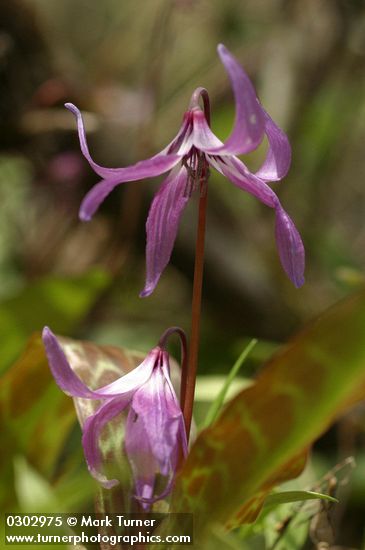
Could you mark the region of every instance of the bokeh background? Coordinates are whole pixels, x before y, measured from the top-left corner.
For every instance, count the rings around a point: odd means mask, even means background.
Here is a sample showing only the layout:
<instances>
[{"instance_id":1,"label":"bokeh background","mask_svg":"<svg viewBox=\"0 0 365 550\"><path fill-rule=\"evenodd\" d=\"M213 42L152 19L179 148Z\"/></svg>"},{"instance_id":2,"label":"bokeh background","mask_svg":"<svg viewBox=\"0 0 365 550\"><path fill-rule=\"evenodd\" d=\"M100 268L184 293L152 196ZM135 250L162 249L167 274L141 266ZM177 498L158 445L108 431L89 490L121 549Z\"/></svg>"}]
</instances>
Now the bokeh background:
<instances>
[{"instance_id":1,"label":"bokeh background","mask_svg":"<svg viewBox=\"0 0 365 550\"><path fill-rule=\"evenodd\" d=\"M229 135L234 116L234 104L228 79L215 50L221 41L239 58L255 84L264 107L288 134L293 148L292 168L283 182L274 184L283 204L295 221L305 242L307 262L305 287L297 291L282 272L274 242L274 213L213 172L210 178L200 373L215 386L252 336L260 340L245 368L246 377L257 371L269 354L311 318L364 284L365 211L365 6L363 0L102 0L0 0L0 367L6 377L31 335L47 324L59 334L148 351L169 324L189 329L197 203L196 196L185 212L171 262L152 297L142 300L137 297L144 284L145 220L158 180L123 184L106 200L91 223L78 222L79 201L98 179L80 154L74 118L62 105L68 100L76 104L84 113L92 154L101 165L126 166L159 151L176 134L194 88L201 85L208 89L212 106L212 128L222 140ZM359 548L364 538L365 467L364 448L364 412L359 406L318 443L315 456L322 473L349 455L356 455L357 467L352 474L338 521L337 545ZM253 170L262 161L267 147L265 143L245 160ZM30 386L19 385L19 399L28 392L37 393L35 380ZM7 471L16 452L7 452ZM23 447L20 454L32 463Z\"/></svg>"}]
</instances>

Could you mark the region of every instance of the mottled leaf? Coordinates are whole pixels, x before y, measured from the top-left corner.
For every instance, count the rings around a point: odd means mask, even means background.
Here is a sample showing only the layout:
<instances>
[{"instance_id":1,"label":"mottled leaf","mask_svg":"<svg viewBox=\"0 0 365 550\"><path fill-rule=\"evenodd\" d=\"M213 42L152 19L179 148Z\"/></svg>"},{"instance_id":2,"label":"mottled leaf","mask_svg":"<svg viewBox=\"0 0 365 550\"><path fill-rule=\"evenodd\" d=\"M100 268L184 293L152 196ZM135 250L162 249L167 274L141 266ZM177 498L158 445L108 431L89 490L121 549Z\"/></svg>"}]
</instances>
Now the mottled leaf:
<instances>
[{"instance_id":1,"label":"mottled leaf","mask_svg":"<svg viewBox=\"0 0 365 550\"><path fill-rule=\"evenodd\" d=\"M193 446L177 482L173 498L173 511L193 512L195 519L195 533L201 538L212 522L229 523L238 511L268 493L273 486L299 474L304 464L305 451L345 409L363 398L365 394L365 291L336 305L300 333L275 355L258 377L255 384L243 391L227 405L216 422L200 434Z\"/></svg>"},{"instance_id":2,"label":"mottled leaf","mask_svg":"<svg viewBox=\"0 0 365 550\"><path fill-rule=\"evenodd\" d=\"M300 453L279 469L255 495L250 499L242 504L234 514L225 524L225 526L228 530L236 528L243 524L252 523L256 520L259 515L269 493L270 488L274 486L285 482L298 476L304 469L307 459L307 452L305 451Z\"/></svg>"}]
</instances>

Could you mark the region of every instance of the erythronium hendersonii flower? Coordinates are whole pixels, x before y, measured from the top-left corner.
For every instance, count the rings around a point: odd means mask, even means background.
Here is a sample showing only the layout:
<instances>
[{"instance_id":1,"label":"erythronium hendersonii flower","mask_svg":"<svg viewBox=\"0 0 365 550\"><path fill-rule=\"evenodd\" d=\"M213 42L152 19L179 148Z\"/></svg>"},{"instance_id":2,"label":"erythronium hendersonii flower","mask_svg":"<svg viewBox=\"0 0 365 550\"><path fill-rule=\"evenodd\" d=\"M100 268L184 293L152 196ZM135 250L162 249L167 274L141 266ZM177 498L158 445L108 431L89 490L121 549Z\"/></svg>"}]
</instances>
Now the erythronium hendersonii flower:
<instances>
[{"instance_id":1,"label":"erythronium hendersonii flower","mask_svg":"<svg viewBox=\"0 0 365 550\"><path fill-rule=\"evenodd\" d=\"M147 263L145 287L140 295L144 297L151 294L170 258L181 216L195 186L202 178L202 173L209 164L225 176L237 187L255 196L262 202L275 210L276 218L275 233L280 260L285 271L296 287L300 287L304 282L304 248L299 234L293 222L283 208L277 196L267 183L280 180L287 174L291 159L291 149L286 135L274 122L261 105L250 80L236 59L221 43L218 52L230 78L236 102L236 112L234 128L224 144L211 132L203 110L199 105L200 96L207 91L199 87L193 94L189 108L184 117L182 126L177 135L161 152L150 158L128 167L118 168L108 168L100 166L91 158L86 140L81 112L71 103L65 106L77 116L78 132L82 152L92 168L103 179L85 196L80 209L80 218L85 221L89 220L109 193L119 184L157 176L169 171L168 175L155 196L151 206L146 225L147 235L146 257ZM256 149L265 135L268 141L268 150L264 162L256 173L252 173L236 155L248 153Z\"/></svg>"},{"instance_id":2,"label":"erythronium hendersonii flower","mask_svg":"<svg viewBox=\"0 0 365 550\"><path fill-rule=\"evenodd\" d=\"M87 464L91 475L106 488L110 488L119 483L117 479L109 479L102 473L102 459L99 446L99 439L104 426L120 413L127 409L128 413L125 430L125 452L130 464L134 481L135 498L140 501L144 508L148 509L152 503L168 495L172 487L179 460L187 455L187 443L184 422L179 403L170 379L169 368L169 355L162 344L152 349L141 364L133 370L106 386L93 390L86 386L72 369L56 337L49 328L45 327L42 335L50 368L57 384L65 393L73 397L90 399L100 401L100 405L92 415L87 418L83 426L82 443ZM155 496L154 489L157 473L167 479L165 489L159 494Z\"/></svg>"}]
</instances>

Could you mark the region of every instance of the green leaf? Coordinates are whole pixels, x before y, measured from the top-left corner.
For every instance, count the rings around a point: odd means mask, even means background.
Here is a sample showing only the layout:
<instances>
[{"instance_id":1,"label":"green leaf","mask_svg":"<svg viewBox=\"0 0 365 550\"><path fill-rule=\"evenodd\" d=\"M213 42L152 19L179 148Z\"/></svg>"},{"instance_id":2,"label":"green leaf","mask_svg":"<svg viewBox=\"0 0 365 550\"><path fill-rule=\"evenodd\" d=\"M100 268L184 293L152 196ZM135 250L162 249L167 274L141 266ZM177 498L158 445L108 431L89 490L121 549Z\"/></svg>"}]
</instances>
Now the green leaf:
<instances>
[{"instance_id":1,"label":"green leaf","mask_svg":"<svg viewBox=\"0 0 365 550\"><path fill-rule=\"evenodd\" d=\"M283 491L285 492L270 493L266 498L264 504L265 507L269 507L276 506L282 504L308 500L313 500L317 499L329 501L337 504L339 500L329 495L311 491Z\"/></svg>"},{"instance_id":2,"label":"green leaf","mask_svg":"<svg viewBox=\"0 0 365 550\"><path fill-rule=\"evenodd\" d=\"M33 512L42 512L45 510L49 511L54 510L55 512L59 511L57 500L54 495L50 484L33 468L29 465L23 456L17 456L14 461L15 479L15 486L17 495L17 499L21 510L26 513Z\"/></svg>"},{"instance_id":3,"label":"green leaf","mask_svg":"<svg viewBox=\"0 0 365 550\"><path fill-rule=\"evenodd\" d=\"M211 406L207 414L206 419L202 427L205 428L209 426L217 417L224 403L225 398L230 387L233 381L236 377L240 369L248 356L257 343L257 339L252 339L251 341L243 351L233 366L227 377L223 386L217 397Z\"/></svg>"},{"instance_id":4,"label":"green leaf","mask_svg":"<svg viewBox=\"0 0 365 550\"><path fill-rule=\"evenodd\" d=\"M200 433L193 446L176 484L173 499L173 511L194 512L195 531L198 541L202 539L212 523L217 522L233 526L255 518L271 488L278 484L299 474L304 466L307 449L329 426L345 410L365 396L365 291L336 305L302 331L271 359L252 386L244 390L226 406L216 422Z\"/></svg>"}]
</instances>

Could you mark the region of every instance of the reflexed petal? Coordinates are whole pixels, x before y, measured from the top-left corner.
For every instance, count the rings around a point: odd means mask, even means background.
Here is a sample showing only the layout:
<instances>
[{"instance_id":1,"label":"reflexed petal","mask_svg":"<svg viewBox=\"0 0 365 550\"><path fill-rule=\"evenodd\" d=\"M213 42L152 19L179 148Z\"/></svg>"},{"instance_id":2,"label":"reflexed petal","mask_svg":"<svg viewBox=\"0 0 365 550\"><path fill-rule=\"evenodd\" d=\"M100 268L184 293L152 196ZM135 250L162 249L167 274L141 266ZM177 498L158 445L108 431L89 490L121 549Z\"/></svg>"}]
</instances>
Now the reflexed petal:
<instances>
[{"instance_id":1,"label":"reflexed petal","mask_svg":"<svg viewBox=\"0 0 365 550\"><path fill-rule=\"evenodd\" d=\"M80 219L84 221L89 221L104 200L111 192L117 186L122 183L158 176L168 171L175 166L180 159L178 155L170 155L166 156L161 154L126 168L121 168L120 173L123 169L123 173L102 180L91 189L84 198L80 207L79 214Z\"/></svg>"},{"instance_id":2,"label":"reflexed petal","mask_svg":"<svg viewBox=\"0 0 365 550\"><path fill-rule=\"evenodd\" d=\"M71 103L64 105L76 116L81 149L83 154L95 172L104 179L93 187L83 200L80 210L80 218L85 221L89 220L106 197L116 186L122 183L158 176L168 171L177 164L184 152L184 139L181 144L179 138L184 130L186 132L187 125L183 126L178 135L163 151L152 157L128 167L118 168L107 168L99 165L92 159L87 144L82 116L79 110ZM182 153L167 153L167 151L176 149L176 141L180 142L178 151L182 150Z\"/></svg>"},{"instance_id":3,"label":"reflexed petal","mask_svg":"<svg viewBox=\"0 0 365 550\"><path fill-rule=\"evenodd\" d=\"M262 202L271 208L275 208L279 201L273 190L263 181L250 172L244 164L238 159L234 157L221 157L223 158L209 156L207 159L210 164L229 179L232 183L241 189L255 196Z\"/></svg>"},{"instance_id":4,"label":"reflexed petal","mask_svg":"<svg viewBox=\"0 0 365 550\"><path fill-rule=\"evenodd\" d=\"M160 350L160 348L156 347L151 350L141 364L131 371L109 384L98 389L95 393L102 398L113 397L129 393L134 391L147 382L151 375L155 366Z\"/></svg>"},{"instance_id":5,"label":"reflexed petal","mask_svg":"<svg viewBox=\"0 0 365 550\"><path fill-rule=\"evenodd\" d=\"M65 393L74 397L79 397L93 399L104 399L131 393L148 380L153 370L158 352L160 348L155 348L151 350L143 362L137 367L128 373L108 385L94 391L88 388L80 379L72 369L56 337L48 327L45 327L42 335L50 368L53 376L57 384Z\"/></svg>"},{"instance_id":6,"label":"reflexed petal","mask_svg":"<svg viewBox=\"0 0 365 550\"><path fill-rule=\"evenodd\" d=\"M98 409L96 413L87 418L83 427L83 431L82 442L85 456L88 468L92 476L100 482L105 488L110 488L117 484L118 480L114 479L110 480L99 470L102 463L101 455L99 445L99 439L103 428L107 423L124 410L131 400L128 396L113 398L107 402Z\"/></svg>"},{"instance_id":7,"label":"reflexed petal","mask_svg":"<svg viewBox=\"0 0 365 550\"><path fill-rule=\"evenodd\" d=\"M223 146L215 151L209 151L221 154L242 154L247 153L255 149L262 140L264 131L264 118L262 108L257 99L253 85L243 69L234 56L221 43L218 47L218 52L231 81L236 103L236 112L234 126L231 134Z\"/></svg>"},{"instance_id":8,"label":"reflexed petal","mask_svg":"<svg viewBox=\"0 0 365 550\"><path fill-rule=\"evenodd\" d=\"M281 262L284 269L288 276L297 288L304 284L305 252L301 238L292 220L279 204L276 209L276 225L275 232L278 250Z\"/></svg>"},{"instance_id":9,"label":"reflexed petal","mask_svg":"<svg viewBox=\"0 0 365 550\"><path fill-rule=\"evenodd\" d=\"M186 192L187 178L187 172L185 166L178 169L173 170L162 184L154 198L150 209L146 225L147 238L146 253L146 284L140 296L145 297L151 294L155 288L162 273L169 261L177 234L178 226L182 213L188 201L188 197Z\"/></svg>"},{"instance_id":10,"label":"reflexed petal","mask_svg":"<svg viewBox=\"0 0 365 550\"><path fill-rule=\"evenodd\" d=\"M65 393L74 397L95 398L94 392L87 387L79 378L72 369L68 362L64 353L56 337L48 327L43 328L42 337L51 371L54 378L57 384Z\"/></svg>"},{"instance_id":11,"label":"reflexed petal","mask_svg":"<svg viewBox=\"0 0 365 550\"><path fill-rule=\"evenodd\" d=\"M255 174L256 176L266 181L277 181L285 177L289 169L291 161L291 149L290 144L286 135L275 123L267 113L263 110L265 118L265 132L268 138L269 146L266 158L259 170Z\"/></svg>"},{"instance_id":12,"label":"reflexed petal","mask_svg":"<svg viewBox=\"0 0 365 550\"><path fill-rule=\"evenodd\" d=\"M80 146L84 156L96 173L105 179L116 178L123 178L123 181L133 181L156 176L171 169L178 161L182 154L167 154L167 150L172 148L183 131L186 130L186 125L182 127L179 133L169 145L162 151L149 159L139 162L132 166L119 168L110 168L104 167L98 164L92 159L88 148L83 121L81 113L77 107L69 102L64 105L76 116Z\"/></svg>"},{"instance_id":13,"label":"reflexed petal","mask_svg":"<svg viewBox=\"0 0 365 550\"><path fill-rule=\"evenodd\" d=\"M296 287L302 286L304 282L304 278L305 256L303 244L299 234L294 224L289 216L283 209L277 196L267 184L249 172L243 163L235 157L228 158L224 157L223 158L207 157L209 163L228 178L233 183L237 186L255 196L262 202L276 211L276 238L279 255L283 268Z\"/></svg>"}]
</instances>

